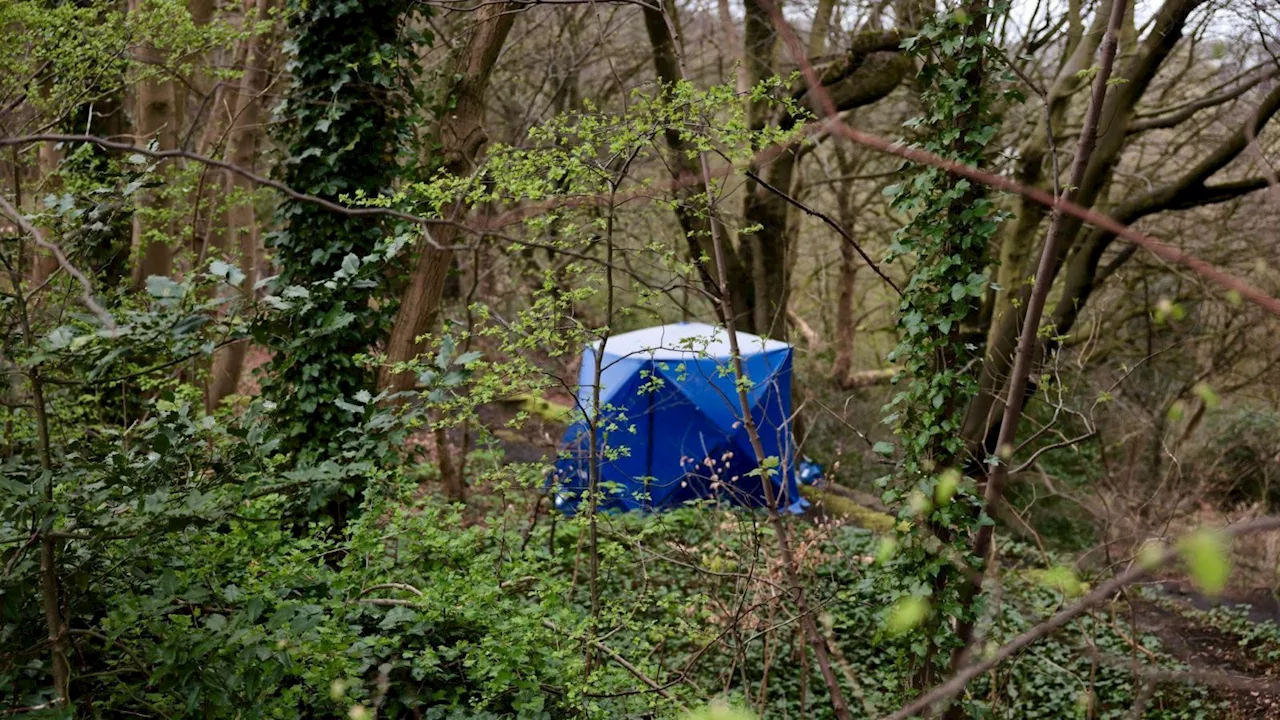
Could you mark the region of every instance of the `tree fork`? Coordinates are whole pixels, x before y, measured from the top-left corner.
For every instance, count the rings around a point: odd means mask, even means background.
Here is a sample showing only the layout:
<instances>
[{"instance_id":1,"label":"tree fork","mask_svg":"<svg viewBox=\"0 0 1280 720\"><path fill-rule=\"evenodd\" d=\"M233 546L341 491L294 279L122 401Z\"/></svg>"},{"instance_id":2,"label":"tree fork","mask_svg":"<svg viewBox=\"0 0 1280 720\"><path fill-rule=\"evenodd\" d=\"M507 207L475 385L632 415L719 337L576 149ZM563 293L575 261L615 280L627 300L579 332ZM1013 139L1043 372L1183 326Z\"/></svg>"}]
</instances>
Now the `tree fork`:
<instances>
[{"instance_id":1,"label":"tree fork","mask_svg":"<svg viewBox=\"0 0 1280 720\"><path fill-rule=\"evenodd\" d=\"M1055 208L1041 254L1032 292L1026 309L1018 344L996 448L999 460L989 473L983 497L984 512L991 513L1002 500L1018 424L1022 414L1027 382L1038 345L1039 326L1059 260L1059 247L1064 235L1065 213ZM1110 19L1101 49L1100 68L1094 80L1090 101L1084 120L1079 143L1070 172L1068 184L1063 193L1064 199L1071 200L1075 188L1079 186L1089 164L1096 141L1099 122L1116 53L1118 36L1125 11L1126 0L1113 0ZM961 591L962 602L971 608L980 591L986 572L987 559L992 550L994 537L993 524L980 525L973 543L972 556L983 564L983 571L976 577L967 580ZM953 653L951 665L953 672L960 668L969 654L974 636L974 623L970 614L956 631L963 644ZM946 715L950 718L960 717L963 711L957 703Z\"/></svg>"}]
</instances>

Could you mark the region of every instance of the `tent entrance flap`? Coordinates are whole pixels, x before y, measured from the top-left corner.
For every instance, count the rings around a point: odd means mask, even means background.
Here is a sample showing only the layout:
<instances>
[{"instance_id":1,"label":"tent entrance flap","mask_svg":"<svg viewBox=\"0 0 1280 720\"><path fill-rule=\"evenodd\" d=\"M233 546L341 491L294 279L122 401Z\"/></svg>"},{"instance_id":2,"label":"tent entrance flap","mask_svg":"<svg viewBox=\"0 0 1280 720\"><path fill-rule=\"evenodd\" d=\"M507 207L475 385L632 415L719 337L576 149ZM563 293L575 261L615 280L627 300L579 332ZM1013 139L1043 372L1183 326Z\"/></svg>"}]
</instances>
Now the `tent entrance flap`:
<instances>
[{"instance_id":1,"label":"tent entrance flap","mask_svg":"<svg viewBox=\"0 0 1280 720\"><path fill-rule=\"evenodd\" d=\"M596 453L600 490L597 506L611 510L661 510L708 498L739 505L760 506L767 504L763 482L772 482L780 507L796 510L803 506L795 484L795 452L790 432L792 348L787 344L744 333L737 333L753 418L758 428L766 456L778 459L775 477L763 478L741 417L727 336L723 329L699 323L680 323L626 333L585 350L579 378L578 402L588 415L566 430L561 457L550 479L557 492L556 506L566 512L574 513L590 485L592 423L596 429ZM597 393L600 400L600 418L591 417ZM601 368L600 388L594 388L597 360Z\"/></svg>"}]
</instances>

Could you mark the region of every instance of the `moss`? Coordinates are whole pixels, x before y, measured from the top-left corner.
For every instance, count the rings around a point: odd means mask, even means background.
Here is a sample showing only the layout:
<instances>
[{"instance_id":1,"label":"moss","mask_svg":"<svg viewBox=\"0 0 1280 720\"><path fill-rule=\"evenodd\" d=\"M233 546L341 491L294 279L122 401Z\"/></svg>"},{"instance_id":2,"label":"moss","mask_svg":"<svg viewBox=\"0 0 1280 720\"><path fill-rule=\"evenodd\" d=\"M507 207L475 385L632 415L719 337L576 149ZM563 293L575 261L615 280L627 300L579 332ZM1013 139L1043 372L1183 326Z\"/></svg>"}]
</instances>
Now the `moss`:
<instances>
[{"instance_id":1,"label":"moss","mask_svg":"<svg viewBox=\"0 0 1280 720\"><path fill-rule=\"evenodd\" d=\"M849 499L827 492L815 487L802 485L800 489L801 495L815 505L821 505L826 512L849 520L858 526L876 532L889 532L894 526L896 521L891 515L865 507Z\"/></svg>"},{"instance_id":2,"label":"moss","mask_svg":"<svg viewBox=\"0 0 1280 720\"><path fill-rule=\"evenodd\" d=\"M510 397L508 401L514 404L524 411L545 421L564 425L568 425L573 419L574 408L549 401L544 398L528 393L522 393Z\"/></svg>"}]
</instances>

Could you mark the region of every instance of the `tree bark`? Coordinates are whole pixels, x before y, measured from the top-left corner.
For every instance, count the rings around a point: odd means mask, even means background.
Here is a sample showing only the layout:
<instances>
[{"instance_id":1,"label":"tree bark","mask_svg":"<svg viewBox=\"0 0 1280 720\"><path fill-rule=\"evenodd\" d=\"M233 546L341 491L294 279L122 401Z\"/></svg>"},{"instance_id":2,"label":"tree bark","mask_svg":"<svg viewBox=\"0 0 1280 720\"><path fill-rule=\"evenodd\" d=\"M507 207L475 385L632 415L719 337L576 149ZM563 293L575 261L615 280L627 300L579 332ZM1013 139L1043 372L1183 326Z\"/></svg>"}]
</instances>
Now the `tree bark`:
<instances>
[{"instance_id":1,"label":"tree bark","mask_svg":"<svg viewBox=\"0 0 1280 720\"><path fill-rule=\"evenodd\" d=\"M1023 201L1016 207L1019 217L1010 233L1001 238L1001 262L996 281L1004 289L997 296L988 331L979 393L966 412L962 433L971 456L979 459L992 452L1006 384L1023 315L1019 308L1025 308L1031 289L1025 279L1032 275L1031 259L1038 228L1046 213L1044 206ZM1119 75L1125 80L1108 93L1100 116L1098 141L1076 191L1074 201L1086 207L1094 206L1110 183L1116 165L1126 145L1127 131L1137 106L1161 66L1176 45L1190 13L1205 0L1166 0L1154 17L1151 30ZM1087 69L1096 50L1092 37L1100 22L1097 15L1085 40L1077 47L1076 60L1068 63L1049 93L1049 113L1055 128L1064 125L1066 104L1078 83L1077 69ZM1044 141L1038 140L1019 166L1018 178L1021 183L1044 186L1044 161L1048 144L1047 127ZM1055 275L1062 259L1077 243L1083 223L1073 216L1063 218ZM1104 19L1110 16L1108 2L1097 13Z\"/></svg>"},{"instance_id":2,"label":"tree bark","mask_svg":"<svg viewBox=\"0 0 1280 720\"><path fill-rule=\"evenodd\" d=\"M453 108L439 121L438 134L444 169L455 176L470 173L487 139L483 127L485 95L493 67L510 31L515 15L515 5L510 3L481 4L476 13L470 38L456 59L454 81L448 96L454 100ZM456 225L436 225L433 240L439 247L424 245L404 291L387 345L387 364L380 373L379 387L395 392L411 390L417 377L411 372L394 372L391 366L411 360L425 350L426 345L418 340L435 326L453 252L446 248L454 243L459 234ZM456 222L465 218L468 208L465 202L460 201L446 211L446 216Z\"/></svg>"},{"instance_id":3,"label":"tree bark","mask_svg":"<svg viewBox=\"0 0 1280 720\"><path fill-rule=\"evenodd\" d=\"M724 241L723 255L731 285L739 290L733 297L733 313L745 330L754 331L750 308L754 293L747 267L731 242L729 228L705 210L707 189L696 160L690 153L690 147L676 128L666 128L664 132L664 140L669 150L667 163L670 168L677 202L675 212L687 245L690 258L697 268L705 290L714 297L718 294L717 271L711 245L711 222L719 223L716 230ZM652 49L657 78L664 87L669 87L681 81L678 58L680 38L673 36L671 26L679 27L674 0L662 0L663 8L643 6L642 13ZM745 68L738 67L739 91L744 93L749 87Z\"/></svg>"},{"instance_id":4,"label":"tree bark","mask_svg":"<svg viewBox=\"0 0 1280 720\"><path fill-rule=\"evenodd\" d=\"M42 191L46 194L58 192L61 186L57 173L62 160L62 153L54 143L41 143L37 151L37 165ZM58 267L57 258L37 246L32 247L33 261L31 267L31 283L33 287L41 285Z\"/></svg>"},{"instance_id":5,"label":"tree bark","mask_svg":"<svg viewBox=\"0 0 1280 720\"><path fill-rule=\"evenodd\" d=\"M786 340L790 281L798 224L793 221L794 207L776 190L791 196L805 149L799 146L787 147L763 169L753 163L752 172L762 176L772 190L752 180L747 181L744 208L745 224L756 229L742 239L743 257L747 258L753 284L752 315L755 332L779 339ZM902 36L897 32L864 32L854 38L845 56L816 68L820 82L839 112L876 102L894 90L914 67L909 57L895 50ZM749 83L752 87L774 76L776 36L773 0L750 0L746 4L745 49ZM765 100L748 101L747 122L753 130L761 130L773 121L783 130L794 128L795 118L777 115ZM803 83L792 89L792 98L818 115L824 113L814 91ZM735 287L735 295L741 295L744 288Z\"/></svg>"},{"instance_id":6,"label":"tree bark","mask_svg":"<svg viewBox=\"0 0 1280 720\"><path fill-rule=\"evenodd\" d=\"M1055 210L1039 258L1039 263L1020 332L996 449L1001 461L991 468L984 490L983 509L989 515L993 515L1002 500L1018 424L1021 417L1027 382L1040 345L1039 329L1041 317L1060 262L1059 246L1065 238L1066 216L1061 210ZM1099 70L1094 80L1090 101L1084 118L1079 145L1069 174L1068 185L1061 195L1068 200L1075 200L1073 188L1080 187L1091 160L1117 47L1117 39L1125 12L1126 0L1113 0L1105 37L1102 43ZM968 580L961 589L962 602L970 609L970 617L956 630L962 644L952 655L951 664L953 672L963 667L974 640L973 601L980 593L994 541L993 524L980 526L974 538L971 556L983 563L983 570L978 576ZM948 716L959 718L958 704Z\"/></svg>"},{"instance_id":7,"label":"tree bark","mask_svg":"<svg viewBox=\"0 0 1280 720\"><path fill-rule=\"evenodd\" d=\"M1246 149L1249 136L1256 136L1280 110L1280 85L1270 91L1247 121L1202 161L1174 181L1123 203L1111 210L1111 215L1127 225L1154 213L1204 206L1228 201L1268 187L1267 179L1262 177L1209 185L1207 181ZM1113 233L1095 228L1086 233L1068 259L1062 282L1062 292L1052 314L1051 325L1058 336L1067 334L1074 326L1079 314L1100 281L1099 262L1116 237Z\"/></svg>"},{"instance_id":8,"label":"tree bark","mask_svg":"<svg viewBox=\"0 0 1280 720\"><path fill-rule=\"evenodd\" d=\"M177 102L174 84L171 79L150 75L161 70L164 57L158 49L146 42L135 48L136 55L148 76L137 83L134 101L134 123L138 142L143 144L154 142L159 150L172 150L177 148ZM172 253L167 241L171 223L145 218L136 213L133 222L133 251L138 258L132 275L135 287L144 287L147 278L152 275L169 276L172 272ZM139 211L162 210L165 203L153 193L145 193L138 198ZM143 0L128 0L129 13L139 13L145 11ZM155 233L163 236L155 239Z\"/></svg>"},{"instance_id":9,"label":"tree bark","mask_svg":"<svg viewBox=\"0 0 1280 720\"><path fill-rule=\"evenodd\" d=\"M851 369L856 331L856 322L854 314L854 296L856 277L858 269L856 253L850 242L840 242L839 247L840 256L838 282L838 294L834 334L834 358L831 370L831 379L840 387L844 387ZM856 216L849 190L847 187L844 192L837 192L837 206L841 225L852 234L856 225ZM847 152L837 146L835 150L837 165L842 175L852 175L854 166Z\"/></svg>"},{"instance_id":10,"label":"tree bark","mask_svg":"<svg viewBox=\"0 0 1280 720\"><path fill-rule=\"evenodd\" d=\"M248 40L243 74L235 100L225 157L227 162L240 167L252 169L260 149L263 133L261 122L264 101L262 97L269 79L267 68L269 53L266 36L255 35ZM253 184L241 175L227 172L222 182L227 194L238 196L236 202L226 212L225 235L231 246L238 249L240 270L245 276L240 286L242 291L251 294L257 281L260 239L256 214L252 198ZM209 408L216 408L223 399L235 393L242 377L249 340L240 340L224 348L214 355L208 398ZM278 0L250 0L247 10L256 5L267 13Z\"/></svg>"}]
</instances>

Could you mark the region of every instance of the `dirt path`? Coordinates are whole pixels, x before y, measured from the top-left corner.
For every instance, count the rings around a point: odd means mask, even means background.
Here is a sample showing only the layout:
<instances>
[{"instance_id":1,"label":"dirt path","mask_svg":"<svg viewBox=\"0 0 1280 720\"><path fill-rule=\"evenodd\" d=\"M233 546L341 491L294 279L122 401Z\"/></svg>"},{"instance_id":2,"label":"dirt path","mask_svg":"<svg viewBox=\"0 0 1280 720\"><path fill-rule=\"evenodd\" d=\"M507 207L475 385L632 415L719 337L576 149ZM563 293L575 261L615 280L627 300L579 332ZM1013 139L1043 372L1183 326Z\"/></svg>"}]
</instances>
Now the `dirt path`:
<instances>
[{"instance_id":1,"label":"dirt path","mask_svg":"<svg viewBox=\"0 0 1280 720\"><path fill-rule=\"evenodd\" d=\"M1138 628L1159 638L1165 651L1207 679L1212 677L1227 678L1253 685L1258 688L1210 686L1211 696L1227 705L1223 717L1231 720L1280 719L1280 693L1276 692L1280 671L1280 665L1260 659L1259 653L1242 646L1242 638L1236 633L1209 623L1201 613L1220 605L1234 607L1249 604L1247 616L1253 623L1272 622L1280 625L1280 606L1268 592L1242 598L1252 601L1244 604L1238 600L1214 600L1175 582L1160 583L1162 599L1158 603L1134 596L1133 607Z\"/></svg>"}]
</instances>

